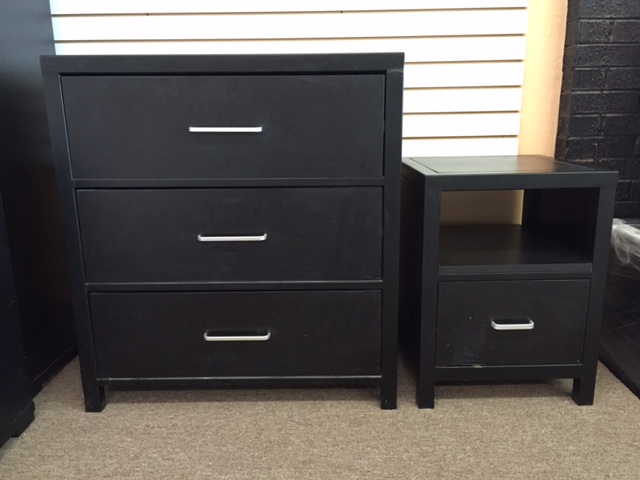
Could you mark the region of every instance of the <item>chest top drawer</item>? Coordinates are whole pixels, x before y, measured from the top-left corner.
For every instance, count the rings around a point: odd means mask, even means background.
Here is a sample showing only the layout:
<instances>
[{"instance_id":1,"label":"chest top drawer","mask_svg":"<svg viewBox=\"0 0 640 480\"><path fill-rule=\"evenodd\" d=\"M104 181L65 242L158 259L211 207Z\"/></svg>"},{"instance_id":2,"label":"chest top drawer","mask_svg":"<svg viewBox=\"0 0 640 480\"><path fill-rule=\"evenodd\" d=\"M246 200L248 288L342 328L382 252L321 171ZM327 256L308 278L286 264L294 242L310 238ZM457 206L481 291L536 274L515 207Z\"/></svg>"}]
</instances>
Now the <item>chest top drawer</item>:
<instances>
[{"instance_id":1,"label":"chest top drawer","mask_svg":"<svg viewBox=\"0 0 640 480\"><path fill-rule=\"evenodd\" d=\"M85 179L297 178L380 177L383 171L384 75L325 75L165 76L63 76L61 81L73 177Z\"/></svg>"}]
</instances>

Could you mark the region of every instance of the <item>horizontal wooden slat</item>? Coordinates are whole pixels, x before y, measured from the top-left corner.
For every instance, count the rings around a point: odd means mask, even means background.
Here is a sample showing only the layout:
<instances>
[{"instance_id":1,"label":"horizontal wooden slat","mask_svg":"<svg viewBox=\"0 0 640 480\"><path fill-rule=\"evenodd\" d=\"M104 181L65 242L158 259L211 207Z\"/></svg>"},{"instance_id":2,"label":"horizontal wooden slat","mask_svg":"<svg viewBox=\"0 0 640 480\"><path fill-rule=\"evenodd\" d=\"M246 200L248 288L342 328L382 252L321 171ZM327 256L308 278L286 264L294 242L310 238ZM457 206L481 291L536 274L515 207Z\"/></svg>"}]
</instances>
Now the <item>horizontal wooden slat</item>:
<instances>
[{"instance_id":1,"label":"horizontal wooden slat","mask_svg":"<svg viewBox=\"0 0 640 480\"><path fill-rule=\"evenodd\" d=\"M51 11L54 15L77 14L142 13L194 13L255 12L329 11L392 10L490 8L504 8L527 7L529 0L428 0L397 0L393 2L386 0L342 0L306 1L280 0L237 0L225 2L206 0L138 0L134 1L128 0L95 1L79 0L50 0Z\"/></svg>"},{"instance_id":2,"label":"horizontal wooden slat","mask_svg":"<svg viewBox=\"0 0 640 480\"><path fill-rule=\"evenodd\" d=\"M495 155L516 155L518 152L518 139L513 137L505 138L476 138L436 139L415 139L404 140L402 146L402 156L472 156Z\"/></svg>"},{"instance_id":3,"label":"horizontal wooden slat","mask_svg":"<svg viewBox=\"0 0 640 480\"><path fill-rule=\"evenodd\" d=\"M405 65L404 80L404 88L411 88L471 87L496 86L521 86L524 78L524 62L488 62L486 63L452 63L430 64L413 64Z\"/></svg>"},{"instance_id":4,"label":"horizontal wooden slat","mask_svg":"<svg viewBox=\"0 0 640 480\"><path fill-rule=\"evenodd\" d=\"M517 153L520 108L524 70L525 40L528 0L396 0L334 0L298 2L291 0L237 0L233 2L213 2L209 0L184 0L180 2L164 0L114 0L107 2L80 0L51 0L57 53L62 55L131 54L197 54L405 52L405 108L403 155L508 155Z\"/></svg>"},{"instance_id":5,"label":"horizontal wooden slat","mask_svg":"<svg viewBox=\"0 0 640 480\"><path fill-rule=\"evenodd\" d=\"M453 63L431 64L413 64L405 65L404 80L404 89L423 88L480 87L521 87L524 73L524 64L520 62L505 62L503 63ZM83 54L92 54L89 50ZM56 52L60 54L65 54L61 51ZM108 52L100 52L103 54Z\"/></svg>"},{"instance_id":6,"label":"horizontal wooden slat","mask_svg":"<svg viewBox=\"0 0 640 480\"><path fill-rule=\"evenodd\" d=\"M302 53L405 52L405 62L480 61L513 60L524 60L526 41L525 36L506 36L488 37L477 36L475 37L451 37L348 39L271 40L201 41L173 41L97 42L59 43L55 46L58 55L87 55L158 54L235 54Z\"/></svg>"},{"instance_id":7,"label":"horizontal wooden slat","mask_svg":"<svg viewBox=\"0 0 640 480\"><path fill-rule=\"evenodd\" d=\"M481 114L449 114L403 115L403 138L446 137L454 137L506 136L519 135L520 113L483 113Z\"/></svg>"},{"instance_id":8,"label":"horizontal wooden slat","mask_svg":"<svg viewBox=\"0 0 640 480\"><path fill-rule=\"evenodd\" d=\"M522 98L522 88L517 88L461 89L409 89L404 92L404 113L459 112L495 112L520 111Z\"/></svg>"},{"instance_id":9,"label":"horizontal wooden slat","mask_svg":"<svg viewBox=\"0 0 640 480\"><path fill-rule=\"evenodd\" d=\"M59 41L98 40L243 39L292 38L342 38L426 36L524 34L527 27L527 11L523 9L458 11L362 12L297 14L268 14L183 15L83 16L53 17L54 38Z\"/></svg>"}]
</instances>

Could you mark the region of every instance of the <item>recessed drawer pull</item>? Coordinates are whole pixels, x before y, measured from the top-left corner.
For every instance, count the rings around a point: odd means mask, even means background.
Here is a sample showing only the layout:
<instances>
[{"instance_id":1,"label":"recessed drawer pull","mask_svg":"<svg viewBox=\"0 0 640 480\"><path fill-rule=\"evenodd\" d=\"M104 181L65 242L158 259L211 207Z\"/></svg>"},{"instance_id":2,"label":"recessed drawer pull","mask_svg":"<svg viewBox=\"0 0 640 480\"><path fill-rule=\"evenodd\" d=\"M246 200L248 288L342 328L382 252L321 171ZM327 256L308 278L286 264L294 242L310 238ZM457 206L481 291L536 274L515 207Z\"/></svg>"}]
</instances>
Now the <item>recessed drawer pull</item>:
<instances>
[{"instance_id":1,"label":"recessed drawer pull","mask_svg":"<svg viewBox=\"0 0 640 480\"><path fill-rule=\"evenodd\" d=\"M258 133L262 132L262 126L252 127L195 127L189 126L189 132L194 133Z\"/></svg>"},{"instance_id":2,"label":"recessed drawer pull","mask_svg":"<svg viewBox=\"0 0 640 480\"><path fill-rule=\"evenodd\" d=\"M498 323L494 320L491 321L491 327L495 330L505 331L508 330L530 330L534 329L534 323L531 319L527 319L527 323Z\"/></svg>"},{"instance_id":3,"label":"recessed drawer pull","mask_svg":"<svg viewBox=\"0 0 640 480\"><path fill-rule=\"evenodd\" d=\"M265 341L269 340L271 336L271 332L267 332L266 334L262 335L208 335L206 332L204 335L204 340L208 342L240 342L261 341Z\"/></svg>"},{"instance_id":4,"label":"recessed drawer pull","mask_svg":"<svg viewBox=\"0 0 640 480\"><path fill-rule=\"evenodd\" d=\"M252 236L210 236L198 234L197 239L200 242L259 242L264 241L268 238L266 233L262 235Z\"/></svg>"}]
</instances>

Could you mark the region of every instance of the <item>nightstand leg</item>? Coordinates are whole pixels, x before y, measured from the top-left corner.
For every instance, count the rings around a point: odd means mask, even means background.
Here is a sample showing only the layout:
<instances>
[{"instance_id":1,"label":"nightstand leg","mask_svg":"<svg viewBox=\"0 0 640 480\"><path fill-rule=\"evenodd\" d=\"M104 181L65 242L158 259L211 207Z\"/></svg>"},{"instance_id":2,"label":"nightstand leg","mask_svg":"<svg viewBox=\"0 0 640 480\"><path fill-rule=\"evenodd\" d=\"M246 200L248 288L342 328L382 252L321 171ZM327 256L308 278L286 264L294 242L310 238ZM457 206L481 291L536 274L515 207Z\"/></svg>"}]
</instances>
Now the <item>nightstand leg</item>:
<instances>
[{"instance_id":1,"label":"nightstand leg","mask_svg":"<svg viewBox=\"0 0 640 480\"><path fill-rule=\"evenodd\" d=\"M381 385L381 408L384 409L389 409L389 410L397 408L397 382L391 381L383 381Z\"/></svg>"},{"instance_id":2,"label":"nightstand leg","mask_svg":"<svg viewBox=\"0 0 640 480\"><path fill-rule=\"evenodd\" d=\"M417 396L416 401L419 409L430 408L430 409L434 408L435 400L435 382L427 379L420 378L418 381Z\"/></svg>"},{"instance_id":3,"label":"nightstand leg","mask_svg":"<svg viewBox=\"0 0 640 480\"><path fill-rule=\"evenodd\" d=\"M577 405L584 406L593 405L594 401L595 384L596 376L594 374L584 377L574 379L572 397Z\"/></svg>"},{"instance_id":4,"label":"nightstand leg","mask_svg":"<svg viewBox=\"0 0 640 480\"><path fill-rule=\"evenodd\" d=\"M106 404L105 388L100 386L90 387L87 385L82 386L84 390L85 412L93 412L97 413L100 412L105 408Z\"/></svg>"}]
</instances>

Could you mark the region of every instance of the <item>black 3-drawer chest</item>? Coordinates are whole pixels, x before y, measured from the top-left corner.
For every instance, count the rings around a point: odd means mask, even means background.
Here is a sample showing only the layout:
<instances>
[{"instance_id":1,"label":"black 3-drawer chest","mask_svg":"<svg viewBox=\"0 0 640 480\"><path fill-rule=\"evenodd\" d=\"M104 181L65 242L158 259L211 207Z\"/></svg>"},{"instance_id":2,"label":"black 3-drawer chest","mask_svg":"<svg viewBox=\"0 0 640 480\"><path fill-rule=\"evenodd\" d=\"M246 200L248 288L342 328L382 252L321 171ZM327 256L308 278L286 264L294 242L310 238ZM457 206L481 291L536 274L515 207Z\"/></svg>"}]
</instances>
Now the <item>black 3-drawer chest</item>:
<instances>
[{"instance_id":1,"label":"black 3-drawer chest","mask_svg":"<svg viewBox=\"0 0 640 480\"><path fill-rule=\"evenodd\" d=\"M42 57L42 65L74 287L74 298L86 410L99 411L104 407L106 386L163 386L379 384L383 409L396 407L398 265L403 54L348 54L344 55L270 55Z\"/></svg>"}]
</instances>

